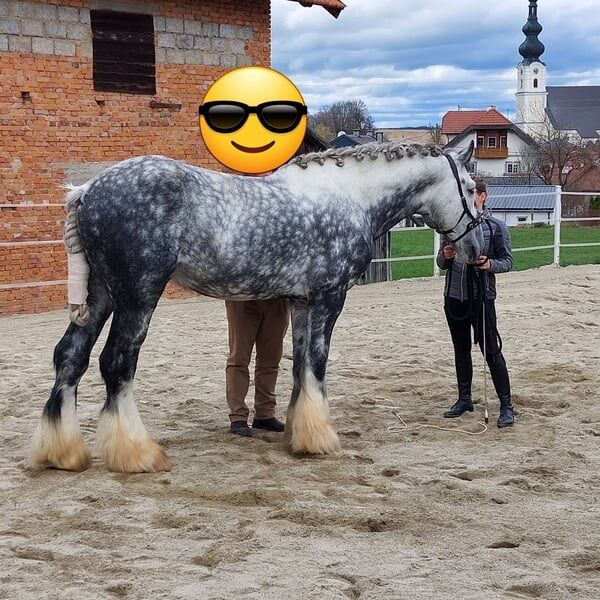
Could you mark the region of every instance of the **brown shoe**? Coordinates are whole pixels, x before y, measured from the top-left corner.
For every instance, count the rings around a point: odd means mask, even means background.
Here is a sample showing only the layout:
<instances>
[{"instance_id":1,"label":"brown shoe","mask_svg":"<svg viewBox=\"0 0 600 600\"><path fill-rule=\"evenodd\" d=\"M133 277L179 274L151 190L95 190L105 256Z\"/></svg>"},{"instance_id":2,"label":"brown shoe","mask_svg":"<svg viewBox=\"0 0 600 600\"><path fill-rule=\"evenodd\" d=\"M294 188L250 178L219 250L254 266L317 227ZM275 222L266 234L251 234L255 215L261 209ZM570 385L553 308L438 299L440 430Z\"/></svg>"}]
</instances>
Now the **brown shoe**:
<instances>
[{"instance_id":1,"label":"brown shoe","mask_svg":"<svg viewBox=\"0 0 600 600\"><path fill-rule=\"evenodd\" d=\"M232 434L244 437L252 437L252 432L248 425L245 421L236 421L231 423L230 431Z\"/></svg>"}]
</instances>

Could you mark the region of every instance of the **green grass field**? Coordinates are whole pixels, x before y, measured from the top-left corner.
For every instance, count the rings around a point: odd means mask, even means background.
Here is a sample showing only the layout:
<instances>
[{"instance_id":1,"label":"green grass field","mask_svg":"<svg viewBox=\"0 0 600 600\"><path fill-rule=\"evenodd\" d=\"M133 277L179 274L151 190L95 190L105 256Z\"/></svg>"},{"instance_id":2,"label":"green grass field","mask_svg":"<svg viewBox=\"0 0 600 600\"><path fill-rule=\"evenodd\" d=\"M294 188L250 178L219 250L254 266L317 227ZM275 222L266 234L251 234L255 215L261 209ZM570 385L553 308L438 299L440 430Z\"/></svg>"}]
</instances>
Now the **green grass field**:
<instances>
[{"instance_id":1,"label":"green grass field","mask_svg":"<svg viewBox=\"0 0 600 600\"><path fill-rule=\"evenodd\" d=\"M395 257L428 255L433 253L433 231L416 229L403 232L392 232L391 256ZM554 227L511 227L511 236L513 249L534 246L553 245ZM393 279L431 276L433 272L433 259L422 259L418 260L393 263ZM514 270L523 270L551 264L553 260L553 249L514 252ZM600 264L600 246L577 248L561 248L561 265L586 264ZM600 227L574 227L564 224L561 229L561 244L600 242Z\"/></svg>"}]
</instances>

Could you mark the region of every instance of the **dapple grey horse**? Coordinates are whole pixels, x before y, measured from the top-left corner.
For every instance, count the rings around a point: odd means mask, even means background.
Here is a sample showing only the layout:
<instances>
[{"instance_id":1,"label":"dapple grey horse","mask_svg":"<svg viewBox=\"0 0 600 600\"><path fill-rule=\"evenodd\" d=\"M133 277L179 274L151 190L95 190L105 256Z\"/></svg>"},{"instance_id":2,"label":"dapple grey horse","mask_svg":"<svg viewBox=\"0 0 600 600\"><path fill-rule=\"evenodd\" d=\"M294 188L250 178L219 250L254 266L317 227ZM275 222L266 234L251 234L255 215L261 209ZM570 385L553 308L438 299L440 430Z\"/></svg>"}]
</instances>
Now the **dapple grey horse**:
<instances>
[{"instance_id":1,"label":"dapple grey horse","mask_svg":"<svg viewBox=\"0 0 600 600\"><path fill-rule=\"evenodd\" d=\"M439 148L385 144L303 155L269 176L258 178L217 173L160 156L133 157L106 170L67 195L67 206L76 220L76 234L89 264L86 318L70 325L54 351L56 380L35 435L32 459L35 465L82 471L90 465L91 455L82 438L76 415L77 386L88 366L91 349L111 312L113 317L107 341L99 359L107 393L98 424L97 447L109 470L128 472L152 472L171 468L164 450L150 438L140 418L133 397L133 382L139 353L160 296L170 278L196 292L217 298L242 300L287 297L291 301L293 336L293 389L287 414L286 435L294 453L328 454L340 446L331 424L325 386L325 374L332 332L349 289L368 266L373 254L374 239L408 216L419 212L428 225L455 238L458 259L474 263L479 257L482 240L474 210L474 183L465 168L473 146L453 155L444 155Z\"/></svg>"}]
</instances>

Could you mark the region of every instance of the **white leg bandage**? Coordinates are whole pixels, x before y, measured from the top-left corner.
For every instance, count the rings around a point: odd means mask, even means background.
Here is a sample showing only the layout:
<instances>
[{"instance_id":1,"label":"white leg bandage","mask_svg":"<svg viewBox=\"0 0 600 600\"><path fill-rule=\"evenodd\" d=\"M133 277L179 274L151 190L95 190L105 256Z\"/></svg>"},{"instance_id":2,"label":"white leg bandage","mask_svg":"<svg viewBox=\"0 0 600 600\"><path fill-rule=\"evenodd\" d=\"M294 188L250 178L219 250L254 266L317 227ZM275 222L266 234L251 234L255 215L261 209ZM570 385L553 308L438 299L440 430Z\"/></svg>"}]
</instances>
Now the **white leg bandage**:
<instances>
[{"instance_id":1,"label":"white leg bandage","mask_svg":"<svg viewBox=\"0 0 600 600\"><path fill-rule=\"evenodd\" d=\"M80 326L85 325L89 319L89 312L87 308L86 303L88 292L89 266L84 252L79 252L74 254L68 253L68 300L70 312L70 318L72 322Z\"/></svg>"},{"instance_id":2,"label":"white leg bandage","mask_svg":"<svg viewBox=\"0 0 600 600\"><path fill-rule=\"evenodd\" d=\"M69 304L81 305L86 303L88 291L89 266L84 252L80 252L73 254L68 253L68 300Z\"/></svg>"}]
</instances>

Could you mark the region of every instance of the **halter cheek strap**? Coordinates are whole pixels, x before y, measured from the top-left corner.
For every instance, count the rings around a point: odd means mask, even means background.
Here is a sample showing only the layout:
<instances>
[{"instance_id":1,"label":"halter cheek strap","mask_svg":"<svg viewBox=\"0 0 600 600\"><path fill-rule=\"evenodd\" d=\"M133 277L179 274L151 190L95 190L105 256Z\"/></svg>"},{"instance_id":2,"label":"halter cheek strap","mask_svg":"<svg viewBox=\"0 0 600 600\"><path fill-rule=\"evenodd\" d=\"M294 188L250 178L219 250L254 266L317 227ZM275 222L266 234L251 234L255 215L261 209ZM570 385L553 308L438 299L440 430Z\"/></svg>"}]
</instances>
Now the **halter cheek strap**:
<instances>
[{"instance_id":1,"label":"halter cheek strap","mask_svg":"<svg viewBox=\"0 0 600 600\"><path fill-rule=\"evenodd\" d=\"M457 185L458 191L463 207L463 211L456 224L453 228L446 230L435 229L439 234L449 236L447 235L454 232L465 216L467 216L470 220L466 227L465 231L461 235L454 239L448 238L451 243L455 243L464 237L476 227L482 224L483 220L482 216L474 216L469 209L463 190L458 170L454 161L449 154L443 153L448 161Z\"/></svg>"}]
</instances>

